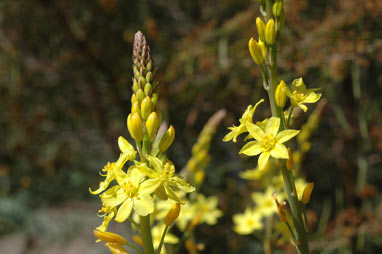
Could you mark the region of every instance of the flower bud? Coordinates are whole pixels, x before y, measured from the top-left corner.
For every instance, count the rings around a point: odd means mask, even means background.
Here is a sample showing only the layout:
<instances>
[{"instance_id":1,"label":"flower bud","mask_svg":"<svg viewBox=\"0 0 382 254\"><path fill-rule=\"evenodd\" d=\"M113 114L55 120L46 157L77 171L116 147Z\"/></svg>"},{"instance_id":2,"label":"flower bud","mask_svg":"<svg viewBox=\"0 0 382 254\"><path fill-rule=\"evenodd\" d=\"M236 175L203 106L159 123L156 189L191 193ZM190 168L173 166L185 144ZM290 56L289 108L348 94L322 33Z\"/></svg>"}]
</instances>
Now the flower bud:
<instances>
[{"instance_id":1,"label":"flower bud","mask_svg":"<svg viewBox=\"0 0 382 254\"><path fill-rule=\"evenodd\" d=\"M281 15L283 7L283 1L281 0L276 0L273 5L272 8L273 15L276 17L279 17Z\"/></svg>"},{"instance_id":2,"label":"flower bud","mask_svg":"<svg viewBox=\"0 0 382 254\"><path fill-rule=\"evenodd\" d=\"M159 118L156 112L152 112L148 117L146 121L146 128L147 134L149 139L153 139L155 136L158 130L159 126Z\"/></svg>"},{"instance_id":3,"label":"flower bud","mask_svg":"<svg viewBox=\"0 0 382 254\"><path fill-rule=\"evenodd\" d=\"M131 97L131 103L133 104L138 101L137 97L135 93L133 93Z\"/></svg>"},{"instance_id":4,"label":"flower bud","mask_svg":"<svg viewBox=\"0 0 382 254\"><path fill-rule=\"evenodd\" d=\"M195 173L194 178L195 183L197 186L201 185L204 180L205 176L205 172L203 170L199 170Z\"/></svg>"},{"instance_id":5,"label":"flower bud","mask_svg":"<svg viewBox=\"0 0 382 254\"><path fill-rule=\"evenodd\" d=\"M144 97L146 98L142 100L141 105L141 114L143 119L146 120L148 116L149 116L152 111L152 103L150 97L146 96L148 97Z\"/></svg>"},{"instance_id":6,"label":"flower bud","mask_svg":"<svg viewBox=\"0 0 382 254\"><path fill-rule=\"evenodd\" d=\"M117 234L110 232L95 230L94 229L94 234L98 239L109 243L113 243L123 245L127 243L127 242L124 237L121 236Z\"/></svg>"},{"instance_id":7,"label":"flower bud","mask_svg":"<svg viewBox=\"0 0 382 254\"><path fill-rule=\"evenodd\" d=\"M140 111L139 102L137 101L134 103L133 103L131 111L132 115L133 114L137 112L140 113Z\"/></svg>"},{"instance_id":8,"label":"flower bud","mask_svg":"<svg viewBox=\"0 0 382 254\"><path fill-rule=\"evenodd\" d=\"M260 46L252 37L249 41L249 45L248 43L250 53L252 58L256 64L260 65L263 61L263 54Z\"/></svg>"},{"instance_id":9,"label":"flower bud","mask_svg":"<svg viewBox=\"0 0 382 254\"><path fill-rule=\"evenodd\" d=\"M312 191L314 186L313 182L309 183L308 183L304 189L302 196L301 201L303 204L307 204L309 202Z\"/></svg>"},{"instance_id":10,"label":"flower bud","mask_svg":"<svg viewBox=\"0 0 382 254\"><path fill-rule=\"evenodd\" d=\"M259 17L257 17L256 20L256 25L258 33L260 40L265 41L265 24L261 18Z\"/></svg>"},{"instance_id":11,"label":"flower bud","mask_svg":"<svg viewBox=\"0 0 382 254\"><path fill-rule=\"evenodd\" d=\"M119 244L113 243L106 243L105 246L107 246L111 252L113 254L128 254L128 251Z\"/></svg>"},{"instance_id":12,"label":"flower bud","mask_svg":"<svg viewBox=\"0 0 382 254\"><path fill-rule=\"evenodd\" d=\"M275 41L276 33L274 20L272 19L270 19L267 23L265 27L265 42L269 45L273 45Z\"/></svg>"},{"instance_id":13,"label":"flower bud","mask_svg":"<svg viewBox=\"0 0 382 254\"><path fill-rule=\"evenodd\" d=\"M287 95L287 86L283 80L281 80L281 81L277 87L275 91L275 102L278 107L283 108L285 107Z\"/></svg>"},{"instance_id":14,"label":"flower bud","mask_svg":"<svg viewBox=\"0 0 382 254\"><path fill-rule=\"evenodd\" d=\"M175 135L175 130L172 124L163 136L160 141L159 145L159 149L161 152L165 152L169 147L172 143L174 139Z\"/></svg>"},{"instance_id":15,"label":"flower bud","mask_svg":"<svg viewBox=\"0 0 382 254\"><path fill-rule=\"evenodd\" d=\"M133 79L133 84L132 88L135 94L135 91L136 93L139 88L139 85L137 81L135 80L137 79Z\"/></svg>"},{"instance_id":16,"label":"flower bud","mask_svg":"<svg viewBox=\"0 0 382 254\"><path fill-rule=\"evenodd\" d=\"M290 148L288 146L288 154L289 158L286 161L286 166L288 170L293 170L294 166L293 154L292 153Z\"/></svg>"},{"instance_id":17,"label":"flower bud","mask_svg":"<svg viewBox=\"0 0 382 254\"><path fill-rule=\"evenodd\" d=\"M265 59L267 54L266 47L265 48L265 43L261 40L259 39L258 43L262 51L263 57Z\"/></svg>"},{"instance_id":18,"label":"flower bud","mask_svg":"<svg viewBox=\"0 0 382 254\"><path fill-rule=\"evenodd\" d=\"M180 213L180 203L175 203L177 204L174 204L167 214L167 216L165 218L165 222L166 226L170 226L178 217Z\"/></svg>"},{"instance_id":19,"label":"flower bud","mask_svg":"<svg viewBox=\"0 0 382 254\"><path fill-rule=\"evenodd\" d=\"M136 140L138 142L142 140L143 138L143 123L141 118L138 112L133 113L135 114L131 114L128 116L127 123L128 129L132 138Z\"/></svg>"},{"instance_id":20,"label":"flower bud","mask_svg":"<svg viewBox=\"0 0 382 254\"><path fill-rule=\"evenodd\" d=\"M157 104L158 100L158 95L155 93L154 93L151 98L154 108Z\"/></svg>"},{"instance_id":21,"label":"flower bud","mask_svg":"<svg viewBox=\"0 0 382 254\"><path fill-rule=\"evenodd\" d=\"M142 89L138 89L137 94L136 92L137 96L139 102L140 104L145 97L145 94L143 90Z\"/></svg>"},{"instance_id":22,"label":"flower bud","mask_svg":"<svg viewBox=\"0 0 382 254\"><path fill-rule=\"evenodd\" d=\"M152 72L148 72L146 75L146 81L148 82L152 81L153 77L153 76Z\"/></svg>"},{"instance_id":23,"label":"flower bud","mask_svg":"<svg viewBox=\"0 0 382 254\"><path fill-rule=\"evenodd\" d=\"M146 96L151 96L152 90L152 85L150 83L146 83L145 88L144 86L144 91Z\"/></svg>"},{"instance_id":24,"label":"flower bud","mask_svg":"<svg viewBox=\"0 0 382 254\"><path fill-rule=\"evenodd\" d=\"M135 150L134 148L124 137L120 136L118 139L118 145L120 149L121 152L124 153L129 151L133 151Z\"/></svg>"},{"instance_id":25,"label":"flower bud","mask_svg":"<svg viewBox=\"0 0 382 254\"><path fill-rule=\"evenodd\" d=\"M143 88L146 83L146 79L145 78L141 76L138 80L138 81L140 88Z\"/></svg>"}]
</instances>

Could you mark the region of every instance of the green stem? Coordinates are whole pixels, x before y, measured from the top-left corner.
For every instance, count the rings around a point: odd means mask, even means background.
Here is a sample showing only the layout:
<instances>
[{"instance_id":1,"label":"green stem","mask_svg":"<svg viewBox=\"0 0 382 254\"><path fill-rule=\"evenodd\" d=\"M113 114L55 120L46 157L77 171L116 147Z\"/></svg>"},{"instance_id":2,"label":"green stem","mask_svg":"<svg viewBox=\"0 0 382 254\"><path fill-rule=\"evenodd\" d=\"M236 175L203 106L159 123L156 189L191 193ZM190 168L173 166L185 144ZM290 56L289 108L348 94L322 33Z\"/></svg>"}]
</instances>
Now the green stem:
<instances>
[{"instance_id":1,"label":"green stem","mask_svg":"<svg viewBox=\"0 0 382 254\"><path fill-rule=\"evenodd\" d=\"M154 250L152 240L151 230L150 221L150 215L146 215L148 216L140 216L141 230L141 234L143 242L144 248L144 254L154 254Z\"/></svg>"},{"instance_id":2,"label":"green stem","mask_svg":"<svg viewBox=\"0 0 382 254\"><path fill-rule=\"evenodd\" d=\"M293 220L296 233L297 249L299 254L309 254L309 248L307 236L304 226L302 215L302 210L295 190L293 173L287 169L284 161L282 164L281 169L284 181L284 187L287 194L288 199L291 210ZM285 123L283 110L276 105L274 96L275 88L278 82L277 67L276 65L269 66L270 71L269 86L268 94L270 102L272 112L272 116L278 117L283 121L280 121L280 131L285 130L286 128L286 123ZM275 63L275 57L274 50L272 50L273 55L272 56L274 60L273 63Z\"/></svg>"},{"instance_id":3,"label":"green stem","mask_svg":"<svg viewBox=\"0 0 382 254\"><path fill-rule=\"evenodd\" d=\"M166 225L161 237L160 243L159 245L156 253L159 254L160 254L162 247L163 246L165 237L169 227Z\"/></svg>"},{"instance_id":4,"label":"green stem","mask_svg":"<svg viewBox=\"0 0 382 254\"><path fill-rule=\"evenodd\" d=\"M130 243L126 243L128 246L134 249L140 254L144 253L139 249L139 248L134 245Z\"/></svg>"}]
</instances>

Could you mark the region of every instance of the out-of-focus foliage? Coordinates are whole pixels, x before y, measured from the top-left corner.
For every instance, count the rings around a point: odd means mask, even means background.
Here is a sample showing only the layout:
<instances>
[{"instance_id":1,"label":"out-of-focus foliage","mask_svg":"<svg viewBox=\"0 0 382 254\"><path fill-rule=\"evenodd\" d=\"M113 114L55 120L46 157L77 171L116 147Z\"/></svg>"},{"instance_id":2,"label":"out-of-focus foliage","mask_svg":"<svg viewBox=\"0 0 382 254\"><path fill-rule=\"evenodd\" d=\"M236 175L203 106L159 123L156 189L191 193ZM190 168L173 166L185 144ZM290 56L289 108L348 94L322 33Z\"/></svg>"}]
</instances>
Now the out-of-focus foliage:
<instances>
[{"instance_id":1,"label":"out-of-focus foliage","mask_svg":"<svg viewBox=\"0 0 382 254\"><path fill-rule=\"evenodd\" d=\"M57 204L65 200L89 199L88 186L94 187L99 179L96 174L110 158L116 157L116 138L126 132L124 120L130 108L131 84L131 47L134 33L140 29L147 35L156 63L159 68L160 97L165 120L169 116L177 131L177 137L169 156L179 168L186 164L191 155L191 148L207 119L220 108L226 108L228 113L223 125L231 126L248 105L264 96L260 74L252 62L247 49L248 38L255 35L254 17L258 16L258 4L250 0L187 1L165 0L154 1L106 0L2 0L0 7L0 233L7 233L24 225L30 211L40 206ZM281 79L289 82L293 77L303 75L308 87L321 87L321 93L329 100L321 116L320 129L309 139L314 145L304 157L300 173L316 183L307 214L318 220L313 226L323 236L312 245L317 249L329 249L358 250L371 253L381 247L381 237L374 225L380 224L381 218L380 206L382 155L382 2L357 0L285 0L286 24L281 37L283 46L280 52ZM244 211L249 199L249 194L257 187L247 185L239 176L239 172L254 165L252 160L243 161L236 155L242 144L224 144L220 141L225 133L225 128L220 128L210 147L211 159L201 191L207 195L219 195L219 207L225 215L216 226L201 226L196 235L205 246L205 253L219 253L223 249L232 253L262 252L262 244L249 237L239 237L233 232L232 214ZM218 246L213 243L218 238Z\"/></svg>"}]
</instances>

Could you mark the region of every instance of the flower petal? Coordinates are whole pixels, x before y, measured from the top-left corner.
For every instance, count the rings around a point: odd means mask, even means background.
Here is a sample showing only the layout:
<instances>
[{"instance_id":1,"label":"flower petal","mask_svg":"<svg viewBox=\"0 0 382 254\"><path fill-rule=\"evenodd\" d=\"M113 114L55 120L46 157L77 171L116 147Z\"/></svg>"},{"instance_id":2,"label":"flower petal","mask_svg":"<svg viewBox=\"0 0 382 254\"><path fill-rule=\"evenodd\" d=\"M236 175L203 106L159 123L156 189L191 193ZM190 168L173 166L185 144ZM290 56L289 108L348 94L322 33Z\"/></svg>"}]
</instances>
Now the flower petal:
<instances>
[{"instance_id":1,"label":"flower petal","mask_svg":"<svg viewBox=\"0 0 382 254\"><path fill-rule=\"evenodd\" d=\"M265 129L265 134L268 135L272 135L274 137L276 136L280 126L280 118L276 117L271 117L267 122Z\"/></svg>"},{"instance_id":2,"label":"flower petal","mask_svg":"<svg viewBox=\"0 0 382 254\"><path fill-rule=\"evenodd\" d=\"M148 179L141 183L139 187L139 193L143 194L148 195L156 191L160 185L161 184L161 180L158 176L158 178Z\"/></svg>"},{"instance_id":3,"label":"flower petal","mask_svg":"<svg viewBox=\"0 0 382 254\"><path fill-rule=\"evenodd\" d=\"M271 151L271 155L273 158L280 159L287 159L289 158L288 153L288 151L284 144L277 143Z\"/></svg>"},{"instance_id":4,"label":"flower petal","mask_svg":"<svg viewBox=\"0 0 382 254\"><path fill-rule=\"evenodd\" d=\"M263 130L258 126L252 123L248 123L247 122L246 127L250 135L257 140L262 140L264 138L265 134Z\"/></svg>"},{"instance_id":5,"label":"flower petal","mask_svg":"<svg viewBox=\"0 0 382 254\"><path fill-rule=\"evenodd\" d=\"M281 143L281 144L291 139L301 132L298 130L294 130L288 129L290 130L284 130L277 134L276 139L276 143Z\"/></svg>"},{"instance_id":6,"label":"flower petal","mask_svg":"<svg viewBox=\"0 0 382 254\"><path fill-rule=\"evenodd\" d=\"M248 156L255 156L259 154L263 151L263 148L261 143L257 141L253 141L249 142L245 145L243 147L240 151L239 154L244 154Z\"/></svg>"},{"instance_id":7,"label":"flower petal","mask_svg":"<svg viewBox=\"0 0 382 254\"><path fill-rule=\"evenodd\" d=\"M320 93L316 93L313 91L312 90L314 89L308 89L306 97L304 100L304 103L314 103L318 101L321 97L321 94Z\"/></svg>"},{"instance_id":8,"label":"flower petal","mask_svg":"<svg viewBox=\"0 0 382 254\"><path fill-rule=\"evenodd\" d=\"M138 213L139 215L144 216L145 216L153 212L154 210L154 203L152 197L149 195L141 195L134 199L134 211Z\"/></svg>"},{"instance_id":9,"label":"flower petal","mask_svg":"<svg viewBox=\"0 0 382 254\"><path fill-rule=\"evenodd\" d=\"M156 178L160 176L159 173L148 167L147 167L145 163L143 163L138 165L137 164L137 168L144 174L150 178Z\"/></svg>"},{"instance_id":10,"label":"flower petal","mask_svg":"<svg viewBox=\"0 0 382 254\"><path fill-rule=\"evenodd\" d=\"M259 156L258 161L258 168L259 170L263 170L265 167L268 161L270 156L270 152L264 152Z\"/></svg>"},{"instance_id":11,"label":"flower petal","mask_svg":"<svg viewBox=\"0 0 382 254\"><path fill-rule=\"evenodd\" d=\"M123 222L130 216L133 206L133 202L131 199L127 199L127 200L123 202L123 203L118 210L115 220L118 222Z\"/></svg>"}]
</instances>

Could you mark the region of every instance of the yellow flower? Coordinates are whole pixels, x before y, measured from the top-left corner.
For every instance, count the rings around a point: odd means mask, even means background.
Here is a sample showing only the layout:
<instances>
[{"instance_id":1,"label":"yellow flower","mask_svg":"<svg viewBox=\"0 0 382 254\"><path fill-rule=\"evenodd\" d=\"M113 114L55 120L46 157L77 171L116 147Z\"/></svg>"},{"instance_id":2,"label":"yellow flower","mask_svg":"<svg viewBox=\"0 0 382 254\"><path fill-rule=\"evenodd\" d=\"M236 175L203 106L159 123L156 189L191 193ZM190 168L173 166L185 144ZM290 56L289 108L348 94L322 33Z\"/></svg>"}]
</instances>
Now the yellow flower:
<instances>
[{"instance_id":1,"label":"yellow flower","mask_svg":"<svg viewBox=\"0 0 382 254\"><path fill-rule=\"evenodd\" d=\"M137 152L135 151L133 146L124 138L121 135L118 140L118 144L121 151L122 152L117 162L110 163L110 162L104 167L102 171L107 173L106 174L101 176L106 176L105 180L100 182L99 187L97 190L93 191L89 188L90 193L94 195L100 194L102 192L107 189L107 188L112 181L115 180L115 171L117 170L121 170L126 162L130 160L131 161L135 159L136 157Z\"/></svg>"},{"instance_id":2,"label":"yellow flower","mask_svg":"<svg viewBox=\"0 0 382 254\"><path fill-rule=\"evenodd\" d=\"M237 137L242 134L242 133L247 132L247 126L246 128L247 123L253 123L253 116L258 105L264 101L262 98L255 106L249 105L246 110L243 114L239 121L241 125L237 126L229 127L228 129L232 130L223 138L224 143L225 142L232 140L235 142L237 141Z\"/></svg>"},{"instance_id":3,"label":"yellow flower","mask_svg":"<svg viewBox=\"0 0 382 254\"><path fill-rule=\"evenodd\" d=\"M274 214L275 213L277 213L277 207L274 200L272 195L276 190L271 186L269 186L266 190L265 192L255 192L251 194L251 197L253 201L256 205L255 206L254 212L260 216L261 217L267 217Z\"/></svg>"},{"instance_id":4,"label":"yellow flower","mask_svg":"<svg viewBox=\"0 0 382 254\"><path fill-rule=\"evenodd\" d=\"M255 156L260 154L258 161L258 166L259 170L264 169L268 161L270 156L277 159L287 159L289 158L287 149L283 143L289 140L298 134L300 132L297 130L286 130L278 132L280 124L280 119L276 117L271 117L267 122L264 130L258 126L252 123L247 123L246 126L250 135L256 140L247 143L241 150L239 154L244 154L250 156Z\"/></svg>"},{"instance_id":5,"label":"yellow flower","mask_svg":"<svg viewBox=\"0 0 382 254\"><path fill-rule=\"evenodd\" d=\"M122 222L126 220L130 215L133 209L137 213L142 216L146 216L148 214L153 212L154 208L154 203L152 198L150 195L150 190L146 189L144 184L141 184L145 177L139 170L133 166L129 168L127 174L121 170L119 172L115 172L118 184L110 188L106 191L100 195L102 202L106 205L111 207L115 207L121 205L118 210L115 220L118 222Z\"/></svg>"},{"instance_id":6,"label":"yellow flower","mask_svg":"<svg viewBox=\"0 0 382 254\"><path fill-rule=\"evenodd\" d=\"M257 230L262 229L263 225L261 221L261 217L260 215L249 208L247 208L244 213L245 214L235 214L233 217L234 225L235 223L234 230L239 234L244 234L242 235L250 234L255 230Z\"/></svg>"},{"instance_id":7,"label":"yellow flower","mask_svg":"<svg viewBox=\"0 0 382 254\"><path fill-rule=\"evenodd\" d=\"M314 103L316 102L320 99L321 95L320 93L315 93L316 89L307 89L304 83L302 78L297 78L299 79L295 79L292 83L292 87L291 91L287 91L287 95L290 97L291 103L293 106L297 106L301 108L304 112L306 112L308 108L303 104L306 103Z\"/></svg>"},{"instance_id":8,"label":"yellow flower","mask_svg":"<svg viewBox=\"0 0 382 254\"><path fill-rule=\"evenodd\" d=\"M164 163L159 159L153 156L147 155L147 158L150 163L151 167L149 167L144 163L138 163L137 168L145 175L150 178L144 182L144 188L148 190L152 193L154 192L159 198L164 199L170 198L180 203L180 198L176 195L175 190L179 189L186 193L192 192L196 189L179 177L175 175L175 168L171 161L168 160Z\"/></svg>"}]
</instances>

